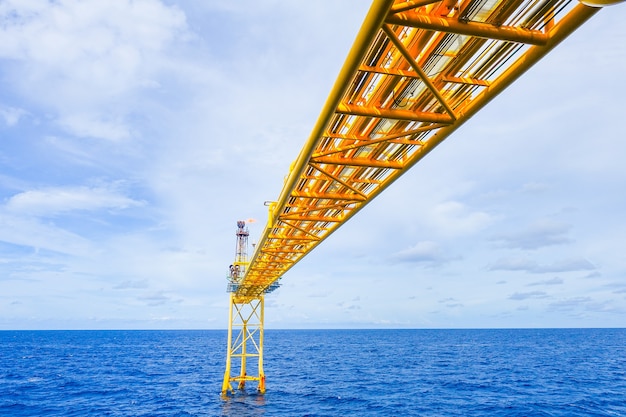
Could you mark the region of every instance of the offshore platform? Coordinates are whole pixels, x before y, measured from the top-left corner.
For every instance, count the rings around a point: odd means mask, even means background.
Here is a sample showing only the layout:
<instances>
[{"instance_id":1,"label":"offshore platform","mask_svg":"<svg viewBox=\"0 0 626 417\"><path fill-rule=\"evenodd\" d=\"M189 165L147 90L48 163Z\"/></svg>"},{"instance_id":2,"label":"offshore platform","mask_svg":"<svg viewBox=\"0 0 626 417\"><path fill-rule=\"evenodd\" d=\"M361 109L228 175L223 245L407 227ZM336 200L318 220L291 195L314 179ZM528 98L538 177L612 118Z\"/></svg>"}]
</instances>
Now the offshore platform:
<instances>
[{"instance_id":1,"label":"offshore platform","mask_svg":"<svg viewBox=\"0 0 626 417\"><path fill-rule=\"evenodd\" d=\"M278 199L269 204L269 218L252 256L248 258L248 231L245 220L237 222L235 260L228 272L228 289L230 300L226 366L222 388L223 396L245 388L247 382L256 382L258 391L264 394L266 387L263 365L264 317L264 296L277 288L279 280L294 265L518 78L603 7L623 0L447 0L374 0L309 138L291 168Z\"/></svg>"}]
</instances>

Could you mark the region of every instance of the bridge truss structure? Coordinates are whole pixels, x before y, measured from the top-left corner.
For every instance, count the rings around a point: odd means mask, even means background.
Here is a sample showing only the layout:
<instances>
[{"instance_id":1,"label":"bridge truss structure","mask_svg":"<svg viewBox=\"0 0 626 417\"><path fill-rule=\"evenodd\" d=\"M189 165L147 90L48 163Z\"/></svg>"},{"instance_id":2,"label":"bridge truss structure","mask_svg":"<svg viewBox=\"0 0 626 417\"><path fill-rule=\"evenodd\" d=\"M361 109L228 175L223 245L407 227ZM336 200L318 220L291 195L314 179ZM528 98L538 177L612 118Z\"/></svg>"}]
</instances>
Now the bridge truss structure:
<instances>
[{"instance_id":1,"label":"bridge truss structure","mask_svg":"<svg viewBox=\"0 0 626 417\"><path fill-rule=\"evenodd\" d=\"M309 138L291 168L278 199L269 204L269 218L250 260L238 251L235 264L237 271L229 275L230 306L226 368L222 388L223 396L234 392L233 383L243 390L247 381L258 382L258 392L265 392L263 362L264 296L276 288L281 277L301 259L443 141L604 6L621 0L590 0L583 3L571 0L374 0ZM245 225L238 224L237 238L239 247Z\"/></svg>"}]
</instances>

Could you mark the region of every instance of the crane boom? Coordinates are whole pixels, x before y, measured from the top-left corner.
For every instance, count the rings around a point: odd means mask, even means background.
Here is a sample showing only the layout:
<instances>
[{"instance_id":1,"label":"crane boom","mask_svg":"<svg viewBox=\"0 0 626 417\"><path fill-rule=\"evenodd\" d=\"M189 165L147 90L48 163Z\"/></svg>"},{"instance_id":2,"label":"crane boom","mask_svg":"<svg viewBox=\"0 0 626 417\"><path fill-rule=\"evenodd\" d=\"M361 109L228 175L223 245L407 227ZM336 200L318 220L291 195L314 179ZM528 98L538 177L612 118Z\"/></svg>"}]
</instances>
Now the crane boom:
<instances>
[{"instance_id":1,"label":"crane boom","mask_svg":"<svg viewBox=\"0 0 626 417\"><path fill-rule=\"evenodd\" d=\"M375 0L369 11L309 138L291 168L278 199L269 204L269 218L242 278L231 285L231 314L247 304L262 312L263 295L275 288L278 280L300 260L437 146L606 4L620 1L598 0L582 3L570 0ZM238 377L230 378L230 357L235 354L231 343L233 320L229 328L229 349L223 393L230 389L229 380L244 380L246 373L243 369ZM265 390L261 350L258 381L260 392Z\"/></svg>"}]
</instances>

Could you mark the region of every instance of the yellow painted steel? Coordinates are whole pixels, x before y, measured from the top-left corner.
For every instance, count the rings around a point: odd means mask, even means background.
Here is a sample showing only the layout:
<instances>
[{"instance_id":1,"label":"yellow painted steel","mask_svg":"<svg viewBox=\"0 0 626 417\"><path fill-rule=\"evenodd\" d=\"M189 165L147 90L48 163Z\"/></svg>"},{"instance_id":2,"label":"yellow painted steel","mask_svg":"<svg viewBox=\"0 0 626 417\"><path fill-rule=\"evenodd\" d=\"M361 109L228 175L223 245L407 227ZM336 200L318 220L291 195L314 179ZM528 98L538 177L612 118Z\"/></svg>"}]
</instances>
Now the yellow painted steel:
<instances>
[{"instance_id":1,"label":"yellow painted steel","mask_svg":"<svg viewBox=\"0 0 626 417\"><path fill-rule=\"evenodd\" d=\"M235 296L231 292L229 307L229 320L226 367L222 387L222 395L225 396L229 393L235 393L232 383L236 383L239 390L244 390L247 382L257 382L257 390L261 393L265 393L265 377L263 366L264 320L264 296L262 295L254 299L243 302L237 302ZM240 365L236 375L231 374L233 362L238 360ZM256 359L256 364L249 362Z\"/></svg>"},{"instance_id":2,"label":"yellow painted steel","mask_svg":"<svg viewBox=\"0 0 626 417\"><path fill-rule=\"evenodd\" d=\"M270 204L268 221L243 276L231 293L231 306L254 304L264 296L289 269L421 159L570 34L597 12L599 8L568 0L429 0L411 1L375 0L369 11L309 138L291 168L278 199ZM244 381L244 376L230 377L232 317L229 329L229 356L223 391L232 390L230 380ZM598 6L616 1L612 0L588 0L587 4Z\"/></svg>"},{"instance_id":3,"label":"yellow painted steel","mask_svg":"<svg viewBox=\"0 0 626 417\"><path fill-rule=\"evenodd\" d=\"M289 173L279 198L269 206L269 219L243 278L234 294L235 300L241 302L260 296L297 262L392 183L591 16L599 9L568 0L517 0L405 1L375 0L370 10L315 126Z\"/></svg>"}]
</instances>

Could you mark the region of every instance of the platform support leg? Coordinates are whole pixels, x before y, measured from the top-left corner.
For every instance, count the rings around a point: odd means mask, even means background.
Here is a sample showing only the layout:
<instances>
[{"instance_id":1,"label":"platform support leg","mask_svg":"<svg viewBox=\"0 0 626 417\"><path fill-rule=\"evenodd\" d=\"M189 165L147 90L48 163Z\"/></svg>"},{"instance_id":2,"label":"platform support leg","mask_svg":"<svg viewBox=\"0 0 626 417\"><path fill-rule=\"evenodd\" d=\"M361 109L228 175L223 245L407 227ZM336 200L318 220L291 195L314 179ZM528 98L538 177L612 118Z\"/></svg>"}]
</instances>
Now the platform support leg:
<instances>
[{"instance_id":1,"label":"platform support leg","mask_svg":"<svg viewBox=\"0 0 626 417\"><path fill-rule=\"evenodd\" d=\"M247 381L254 381L258 383L257 390L261 393L265 393L265 375L263 369L264 308L264 296L243 299L239 299L231 293L230 300L226 366L222 388L222 396L227 396L234 393L232 383L236 381L238 390L244 390ZM236 376L232 376L233 362L239 360L239 371ZM257 358L256 365L253 359Z\"/></svg>"},{"instance_id":2,"label":"platform support leg","mask_svg":"<svg viewBox=\"0 0 626 417\"><path fill-rule=\"evenodd\" d=\"M232 331L233 309L233 295L231 292L229 299L229 312L227 344L227 353L226 364L221 394L225 397L230 390L231 394L233 391L232 387L230 383L231 364L232 354Z\"/></svg>"}]
</instances>

